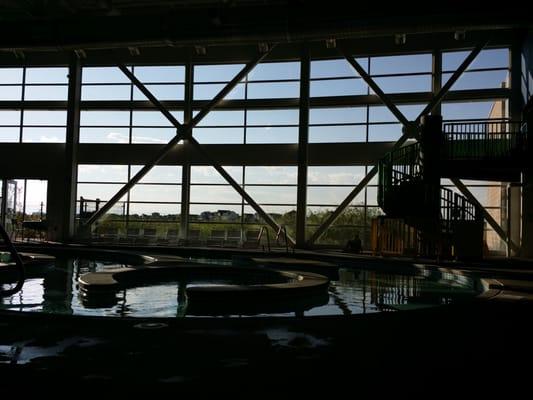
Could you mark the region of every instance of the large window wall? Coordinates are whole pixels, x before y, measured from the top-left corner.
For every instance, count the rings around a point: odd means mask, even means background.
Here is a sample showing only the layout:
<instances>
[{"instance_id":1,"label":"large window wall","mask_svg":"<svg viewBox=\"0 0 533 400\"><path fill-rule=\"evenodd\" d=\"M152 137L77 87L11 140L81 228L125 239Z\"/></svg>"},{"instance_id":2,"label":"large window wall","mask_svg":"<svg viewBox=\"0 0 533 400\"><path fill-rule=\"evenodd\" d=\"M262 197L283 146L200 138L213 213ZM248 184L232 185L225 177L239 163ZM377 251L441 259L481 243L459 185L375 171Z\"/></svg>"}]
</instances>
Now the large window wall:
<instances>
[{"instance_id":1,"label":"large window wall","mask_svg":"<svg viewBox=\"0 0 533 400\"><path fill-rule=\"evenodd\" d=\"M217 109L209 113L192 131L193 137L215 155L231 154L234 158L222 156L221 162L233 178L279 224L285 226L291 236L296 236L296 209L306 210L306 235L307 240L364 177L392 143L402 136L402 126L344 58L312 59L310 65L309 152L321 155L320 160L308 157L307 205L297 205L297 183L298 167L297 154L301 112L308 112L300 98L301 62L297 59L259 64L229 93ZM157 237L184 236L182 220L188 220L188 235L204 242L221 237L239 237L241 242L265 224L255 210L201 157L185 151L158 166L128 193L100 224L100 228L116 227L119 236L128 236L128 229L148 230ZM104 204L140 169L137 145L154 152L173 138L177 131L117 67L91 66L82 69L80 140L85 155L78 168L77 198L79 215L81 197ZM68 88L68 70L65 66L43 67L0 68L0 142L66 142L66 104ZM438 88L435 82L445 83L470 51L461 50L410 54L359 56L354 57L409 120L415 120ZM128 69L183 123L188 111L194 117L243 67L245 63L197 64L188 65L128 65ZM484 49L452 89L451 93L436 110L448 121L509 117L510 81L509 49ZM381 213L377 203L377 182L374 178L316 243L342 245L357 233L368 246L370 220ZM501 186L502 182L466 182L480 201L496 213L504 207L503 203L492 205L489 194ZM120 152L120 162L99 154L104 145L114 145L112 152ZM337 157L331 145L342 144L353 153ZM246 155L256 145L265 145L265 151Z\"/></svg>"}]
</instances>

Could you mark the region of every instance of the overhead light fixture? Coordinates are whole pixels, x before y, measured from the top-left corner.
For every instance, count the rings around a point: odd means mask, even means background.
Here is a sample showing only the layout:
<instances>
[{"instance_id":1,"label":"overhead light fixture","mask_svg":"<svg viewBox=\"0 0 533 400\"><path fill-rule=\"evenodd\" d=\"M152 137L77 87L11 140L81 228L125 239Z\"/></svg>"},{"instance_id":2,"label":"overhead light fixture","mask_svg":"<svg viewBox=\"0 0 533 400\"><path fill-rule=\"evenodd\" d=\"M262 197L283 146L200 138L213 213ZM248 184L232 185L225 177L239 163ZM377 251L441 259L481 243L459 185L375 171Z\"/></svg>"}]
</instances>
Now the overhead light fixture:
<instances>
[{"instance_id":1,"label":"overhead light fixture","mask_svg":"<svg viewBox=\"0 0 533 400\"><path fill-rule=\"evenodd\" d=\"M128 47L128 51L129 50L131 56L139 56L140 54L140 50L136 47Z\"/></svg>"},{"instance_id":2,"label":"overhead light fixture","mask_svg":"<svg viewBox=\"0 0 533 400\"><path fill-rule=\"evenodd\" d=\"M76 55L78 59L83 59L87 58L86 52L82 49L75 49L74 52Z\"/></svg>"},{"instance_id":3,"label":"overhead light fixture","mask_svg":"<svg viewBox=\"0 0 533 400\"><path fill-rule=\"evenodd\" d=\"M458 41L460 41L465 40L466 34L467 33L463 30L459 30L461 31L455 31L454 34L454 39Z\"/></svg>"},{"instance_id":4,"label":"overhead light fixture","mask_svg":"<svg viewBox=\"0 0 533 400\"><path fill-rule=\"evenodd\" d=\"M206 55L206 53L207 51L205 46L197 45L195 46L194 46L196 54L199 55Z\"/></svg>"},{"instance_id":5,"label":"overhead light fixture","mask_svg":"<svg viewBox=\"0 0 533 400\"><path fill-rule=\"evenodd\" d=\"M325 44L326 44L326 48L330 49L335 48L336 48L336 39L334 38L329 38L331 39L326 39Z\"/></svg>"},{"instance_id":6,"label":"overhead light fixture","mask_svg":"<svg viewBox=\"0 0 533 400\"><path fill-rule=\"evenodd\" d=\"M258 49L260 53L265 53L269 51L270 50L270 46L269 43L263 42L259 42L258 45Z\"/></svg>"},{"instance_id":7,"label":"overhead light fixture","mask_svg":"<svg viewBox=\"0 0 533 400\"><path fill-rule=\"evenodd\" d=\"M13 49L12 51L15 58L21 60L25 59L25 55L23 51L18 49Z\"/></svg>"},{"instance_id":8,"label":"overhead light fixture","mask_svg":"<svg viewBox=\"0 0 533 400\"><path fill-rule=\"evenodd\" d=\"M396 45L404 45L406 42L406 34L395 34L394 39Z\"/></svg>"}]
</instances>

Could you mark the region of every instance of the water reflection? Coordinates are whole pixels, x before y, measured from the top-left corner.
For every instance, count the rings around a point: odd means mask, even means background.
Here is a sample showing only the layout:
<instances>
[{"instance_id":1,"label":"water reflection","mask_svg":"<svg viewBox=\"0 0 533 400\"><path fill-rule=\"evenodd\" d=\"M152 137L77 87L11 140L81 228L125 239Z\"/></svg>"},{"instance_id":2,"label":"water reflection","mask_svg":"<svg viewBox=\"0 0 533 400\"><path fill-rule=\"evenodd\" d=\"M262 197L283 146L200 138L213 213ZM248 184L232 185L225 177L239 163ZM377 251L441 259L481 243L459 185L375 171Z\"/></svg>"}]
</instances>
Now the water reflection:
<instances>
[{"instance_id":1,"label":"water reflection","mask_svg":"<svg viewBox=\"0 0 533 400\"><path fill-rule=\"evenodd\" d=\"M177 317L207 315L296 315L300 316L323 315L347 315L394 311L440 305L471 298L479 292L477 280L448 270L422 269L396 273L357 269L346 267L339 268L338 275L330 283L327 296L312 298L306 297L294 302L273 299L266 304L231 304L232 312L228 312L229 304L189 304L186 295L186 281L167 282L129 288L94 298L89 302L79 293L78 278L85 273L102 271L108 268L127 267L123 264L83 259L58 259L54 267L46 270L43 277L28 279L20 293L0 300L0 308L18 311L39 311L51 313L122 317L126 316L149 317Z\"/></svg>"}]
</instances>

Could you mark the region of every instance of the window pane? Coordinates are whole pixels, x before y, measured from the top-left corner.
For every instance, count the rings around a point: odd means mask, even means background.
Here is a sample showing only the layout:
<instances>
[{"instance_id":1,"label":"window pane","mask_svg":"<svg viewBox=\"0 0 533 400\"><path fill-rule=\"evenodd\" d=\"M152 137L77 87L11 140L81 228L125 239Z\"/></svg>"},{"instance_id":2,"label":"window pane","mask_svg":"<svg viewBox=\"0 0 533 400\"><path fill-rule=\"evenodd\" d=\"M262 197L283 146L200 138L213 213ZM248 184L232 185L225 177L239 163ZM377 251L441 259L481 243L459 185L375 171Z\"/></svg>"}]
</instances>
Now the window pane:
<instances>
[{"instance_id":1,"label":"window pane","mask_svg":"<svg viewBox=\"0 0 533 400\"><path fill-rule=\"evenodd\" d=\"M0 142L17 142L19 141L19 137L20 131L19 127L0 127Z\"/></svg>"},{"instance_id":2,"label":"window pane","mask_svg":"<svg viewBox=\"0 0 533 400\"><path fill-rule=\"evenodd\" d=\"M179 84L177 85L163 84L165 85L151 85L147 84L146 87L158 100L174 100L176 101L184 99L184 85ZM147 100L147 96L146 98L138 88L134 88L133 96L133 100Z\"/></svg>"},{"instance_id":3,"label":"window pane","mask_svg":"<svg viewBox=\"0 0 533 400\"><path fill-rule=\"evenodd\" d=\"M247 128L246 133L246 143L298 143L298 127L265 127L263 128Z\"/></svg>"},{"instance_id":4,"label":"window pane","mask_svg":"<svg viewBox=\"0 0 533 400\"><path fill-rule=\"evenodd\" d=\"M347 77L353 77L358 75L351 65L344 59L337 59L335 60L319 60L311 62L311 78ZM356 59L366 71L368 70L367 66L368 62L366 58L364 59Z\"/></svg>"},{"instance_id":5,"label":"window pane","mask_svg":"<svg viewBox=\"0 0 533 400\"><path fill-rule=\"evenodd\" d=\"M53 143L64 143L66 136L66 128L48 127L33 127L31 128L23 128L23 142L30 142Z\"/></svg>"},{"instance_id":6,"label":"window pane","mask_svg":"<svg viewBox=\"0 0 533 400\"><path fill-rule=\"evenodd\" d=\"M299 122L298 117L299 113L298 110L252 110L247 112L247 121L248 125L263 125L267 126L284 125L298 125Z\"/></svg>"},{"instance_id":7,"label":"window pane","mask_svg":"<svg viewBox=\"0 0 533 400\"><path fill-rule=\"evenodd\" d=\"M80 129L80 143L129 143L129 128L115 128L111 127L107 128L94 128L84 127Z\"/></svg>"},{"instance_id":8,"label":"window pane","mask_svg":"<svg viewBox=\"0 0 533 400\"><path fill-rule=\"evenodd\" d=\"M0 68L0 84L21 84L22 82L23 71L22 68Z\"/></svg>"},{"instance_id":9,"label":"window pane","mask_svg":"<svg viewBox=\"0 0 533 400\"><path fill-rule=\"evenodd\" d=\"M310 124L319 124L342 123L362 123L366 122L366 107L345 107L343 108L314 108L310 109Z\"/></svg>"},{"instance_id":10,"label":"window pane","mask_svg":"<svg viewBox=\"0 0 533 400\"><path fill-rule=\"evenodd\" d=\"M48 111L41 110L37 111L29 110L24 112L24 125L66 125L66 111L57 111L47 110Z\"/></svg>"},{"instance_id":11,"label":"window pane","mask_svg":"<svg viewBox=\"0 0 533 400\"><path fill-rule=\"evenodd\" d=\"M240 144L244 142L244 128L196 128L192 131L194 136L198 142L206 144L216 144L233 143Z\"/></svg>"},{"instance_id":12,"label":"window pane","mask_svg":"<svg viewBox=\"0 0 533 400\"><path fill-rule=\"evenodd\" d=\"M309 129L309 143L330 143L353 142L362 142L366 141L366 126L362 125L358 125L356 126L323 126L315 127L311 126Z\"/></svg>"},{"instance_id":13,"label":"window pane","mask_svg":"<svg viewBox=\"0 0 533 400\"><path fill-rule=\"evenodd\" d=\"M365 167L361 166L310 166L308 169L308 184L313 184L338 185L345 184L356 185L365 175Z\"/></svg>"},{"instance_id":14,"label":"window pane","mask_svg":"<svg viewBox=\"0 0 533 400\"><path fill-rule=\"evenodd\" d=\"M153 167L140 181L140 183L181 183L182 175L182 166L165 166L159 165ZM131 165L131 176L133 176L143 167L138 165Z\"/></svg>"},{"instance_id":15,"label":"window pane","mask_svg":"<svg viewBox=\"0 0 533 400\"><path fill-rule=\"evenodd\" d=\"M212 111L205 116L197 126L226 126L230 125L237 126L242 126L244 123L244 111ZM198 113L197 111L193 114L195 115Z\"/></svg>"},{"instance_id":16,"label":"window pane","mask_svg":"<svg viewBox=\"0 0 533 400\"><path fill-rule=\"evenodd\" d=\"M132 143L155 144L165 144L169 142L176 134L176 130L172 128L132 128Z\"/></svg>"},{"instance_id":17,"label":"window pane","mask_svg":"<svg viewBox=\"0 0 533 400\"><path fill-rule=\"evenodd\" d=\"M131 85L83 85L82 90L81 99L85 101L98 100L131 100Z\"/></svg>"},{"instance_id":18,"label":"window pane","mask_svg":"<svg viewBox=\"0 0 533 400\"><path fill-rule=\"evenodd\" d=\"M193 96L195 100L211 100L227 85L224 83L221 84L195 84L193 92L194 92L194 96ZM244 99L245 95L245 84L239 84L229 92L224 98L228 100L231 99Z\"/></svg>"},{"instance_id":19,"label":"window pane","mask_svg":"<svg viewBox=\"0 0 533 400\"><path fill-rule=\"evenodd\" d=\"M258 99L263 98L267 99L274 98L299 98L299 82L280 82L278 83L248 83L248 98L253 99Z\"/></svg>"},{"instance_id":20,"label":"window pane","mask_svg":"<svg viewBox=\"0 0 533 400\"><path fill-rule=\"evenodd\" d=\"M54 67L50 68L27 68L26 72L25 83L61 83L65 84L68 83L68 68L62 67Z\"/></svg>"},{"instance_id":21,"label":"window pane","mask_svg":"<svg viewBox=\"0 0 533 400\"><path fill-rule=\"evenodd\" d=\"M191 183L222 183L227 184L226 180L211 166L191 166ZM228 172L233 179L242 185L242 167L230 166L224 166L223 168Z\"/></svg>"},{"instance_id":22,"label":"window pane","mask_svg":"<svg viewBox=\"0 0 533 400\"><path fill-rule=\"evenodd\" d=\"M194 65L194 82L212 82L216 81L223 82L227 82L231 80L241 71L245 64L229 64L225 65Z\"/></svg>"},{"instance_id":23,"label":"window pane","mask_svg":"<svg viewBox=\"0 0 533 400\"><path fill-rule=\"evenodd\" d=\"M0 100L7 101L13 100L16 101L21 100L22 94L22 86L0 86Z\"/></svg>"},{"instance_id":24,"label":"window pane","mask_svg":"<svg viewBox=\"0 0 533 400\"><path fill-rule=\"evenodd\" d=\"M82 109L80 119L80 125L85 126L128 126L129 124L130 115L129 111L83 111Z\"/></svg>"},{"instance_id":25,"label":"window pane","mask_svg":"<svg viewBox=\"0 0 533 400\"><path fill-rule=\"evenodd\" d=\"M25 91L25 100L67 100L68 94L68 86L26 86Z\"/></svg>"},{"instance_id":26,"label":"window pane","mask_svg":"<svg viewBox=\"0 0 533 400\"><path fill-rule=\"evenodd\" d=\"M128 165L100 165L80 164L78 167L78 182L127 182L128 176Z\"/></svg>"},{"instance_id":27,"label":"window pane","mask_svg":"<svg viewBox=\"0 0 533 400\"><path fill-rule=\"evenodd\" d=\"M185 66L145 66L141 67L137 66L134 69L134 74L140 81L144 83L163 82L184 82L185 72Z\"/></svg>"},{"instance_id":28,"label":"window pane","mask_svg":"<svg viewBox=\"0 0 533 400\"><path fill-rule=\"evenodd\" d=\"M179 202L181 197L181 186L175 185L165 185L146 184L142 185L136 185L131 189L130 194L130 201L143 201L166 202Z\"/></svg>"},{"instance_id":29,"label":"window pane","mask_svg":"<svg viewBox=\"0 0 533 400\"><path fill-rule=\"evenodd\" d=\"M297 167L289 166L278 166L274 167L266 166L247 166L245 170L245 180L246 184L297 184Z\"/></svg>"},{"instance_id":30,"label":"window pane","mask_svg":"<svg viewBox=\"0 0 533 400\"><path fill-rule=\"evenodd\" d=\"M129 78L117 67L84 67L82 73L82 83L126 83L131 84ZM131 67L128 68L131 70Z\"/></svg>"},{"instance_id":31,"label":"window pane","mask_svg":"<svg viewBox=\"0 0 533 400\"><path fill-rule=\"evenodd\" d=\"M383 56L375 57L371 57L370 61L371 71L371 75L395 74L402 73L431 72L432 68L432 54L418 54L416 55Z\"/></svg>"},{"instance_id":32,"label":"window pane","mask_svg":"<svg viewBox=\"0 0 533 400\"><path fill-rule=\"evenodd\" d=\"M273 62L271 63L260 63L249 73L248 78L250 80L270 80L293 79L299 79L300 75L300 62Z\"/></svg>"},{"instance_id":33,"label":"window pane","mask_svg":"<svg viewBox=\"0 0 533 400\"><path fill-rule=\"evenodd\" d=\"M485 89L486 88L497 88L508 87L509 78L509 74L507 70L503 70L499 71L490 71L468 72L463 73L461 77L452 85L451 90ZM452 75L453 74L443 74L443 82L447 82Z\"/></svg>"},{"instance_id":34,"label":"window pane","mask_svg":"<svg viewBox=\"0 0 533 400\"><path fill-rule=\"evenodd\" d=\"M195 185L191 185L190 192L190 198L191 202L202 203L241 203L241 197L232 187L228 186L211 186L205 185L199 186Z\"/></svg>"},{"instance_id":35,"label":"window pane","mask_svg":"<svg viewBox=\"0 0 533 400\"><path fill-rule=\"evenodd\" d=\"M352 78L350 79L329 80L321 81L311 81L310 86L310 96L313 97L336 96L362 95L367 94L368 87L365 82L359 78Z\"/></svg>"}]
</instances>

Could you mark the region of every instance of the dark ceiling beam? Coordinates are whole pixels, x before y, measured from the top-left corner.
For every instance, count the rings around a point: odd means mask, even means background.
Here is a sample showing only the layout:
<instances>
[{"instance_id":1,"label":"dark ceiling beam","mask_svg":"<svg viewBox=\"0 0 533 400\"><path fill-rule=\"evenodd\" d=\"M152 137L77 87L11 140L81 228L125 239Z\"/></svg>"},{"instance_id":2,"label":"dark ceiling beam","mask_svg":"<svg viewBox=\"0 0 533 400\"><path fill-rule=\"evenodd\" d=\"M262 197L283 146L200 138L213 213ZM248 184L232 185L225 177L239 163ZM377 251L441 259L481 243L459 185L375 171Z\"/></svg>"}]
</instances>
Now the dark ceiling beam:
<instances>
[{"instance_id":1,"label":"dark ceiling beam","mask_svg":"<svg viewBox=\"0 0 533 400\"><path fill-rule=\"evenodd\" d=\"M514 0L509 0L504 7L481 7L464 2L442 1L433 6L429 3L423 7L415 7L404 2L395 6L388 3L386 8L378 5L359 5L356 13L339 3L331 2L326 6L321 2L315 5L302 1L272 2L264 1L250 2L248 6L222 7L217 6L169 8L156 6L138 9L135 13L124 13L115 5L112 14L108 10L80 12L73 16L45 10L43 16L31 18L0 17L0 48L34 49L39 48L88 49L92 48L152 45L201 45L252 44L262 40L281 43L328 38L344 39L353 37L366 38L404 33L410 35L433 32L467 31L531 28L533 23L528 13L524 12L523 3L513 6Z\"/></svg>"},{"instance_id":2,"label":"dark ceiling beam","mask_svg":"<svg viewBox=\"0 0 533 400\"><path fill-rule=\"evenodd\" d=\"M225 46L207 46L205 55L197 55L192 46L174 47L167 45L156 47L138 47L139 55L132 55L127 47L114 49L98 49L84 50L88 57L83 60L84 66L99 66L110 65L110 60L117 61L129 65L158 65L183 63L190 60L194 63L218 63L222 62L245 63L257 53L257 44L249 45L237 45L229 43ZM467 32L464 40L455 40L452 30L451 32L411 35L407 36L406 44L400 45L395 44L393 35L370 38L355 38L344 40L343 45L346 51L355 56L389 55L411 53L431 52L435 48L443 50L466 50L474 48L481 39L488 36L486 31ZM11 66L30 65L42 66L68 64L71 52L57 46L53 48L24 51L24 59L17 58L12 48L0 52L0 64L7 67ZM292 60L298 60L300 44L295 42L277 46L269 55L267 61ZM337 48L327 48L324 40L317 40L309 43L311 59L325 59L340 58ZM490 47L510 46L514 42L522 40L523 31L506 30L492 36Z\"/></svg>"}]
</instances>

